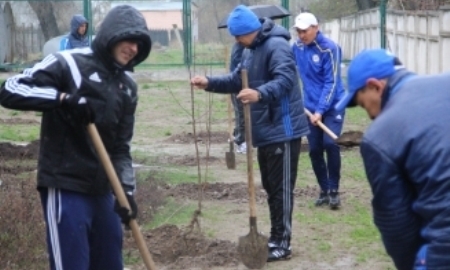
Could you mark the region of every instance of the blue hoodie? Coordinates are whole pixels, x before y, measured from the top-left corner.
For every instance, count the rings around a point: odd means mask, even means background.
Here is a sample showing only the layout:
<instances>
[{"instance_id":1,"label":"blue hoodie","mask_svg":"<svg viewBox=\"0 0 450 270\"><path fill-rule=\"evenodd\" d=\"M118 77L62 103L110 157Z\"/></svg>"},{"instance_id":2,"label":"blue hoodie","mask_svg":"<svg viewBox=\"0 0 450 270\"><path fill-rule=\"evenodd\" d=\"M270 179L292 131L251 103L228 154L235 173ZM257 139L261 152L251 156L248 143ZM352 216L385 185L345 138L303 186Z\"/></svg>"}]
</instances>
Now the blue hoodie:
<instances>
[{"instance_id":1,"label":"blue hoodie","mask_svg":"<svg viewBox=\"0 0 450 270\"><path fill-rule=\"evenodd\" d=\"M74 15L71 21L71 32L69 33L67 37L63 38L60 43L60 50L65 50L77 48L88 47L89 45L88 34L87 36L88 28L88 22L86 18L84 16L80 15ZM84 23L87 25L85 34L81 36L78 32L79 27Z\"/></svg>"},{"instance_id":2,"label":"blue hoodie","mask_svg":"<svg viewBox=\"0 0 450 270\"><path fill-rule=\"evenodd\" d=\"M344 94L344 90L341 79L341 49L335 42L327 38L319 31L316 38L311 44L307 45L298 40L292 47L300 77L303 84L303 89L305 101L305 107L313 113L318 113L322 115L328 111L334 109L334 106Z\"/></svg>"}]
</instances>

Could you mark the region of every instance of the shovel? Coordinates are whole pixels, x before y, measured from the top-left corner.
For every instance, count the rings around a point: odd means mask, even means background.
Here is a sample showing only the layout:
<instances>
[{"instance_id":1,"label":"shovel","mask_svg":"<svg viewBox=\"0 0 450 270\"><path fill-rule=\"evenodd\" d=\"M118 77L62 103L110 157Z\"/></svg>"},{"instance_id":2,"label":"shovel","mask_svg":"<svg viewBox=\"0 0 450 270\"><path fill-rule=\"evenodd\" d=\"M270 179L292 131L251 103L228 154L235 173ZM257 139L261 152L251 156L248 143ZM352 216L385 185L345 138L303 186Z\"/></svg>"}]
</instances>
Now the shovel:
<instances>
[{"instance_id":1,"label":"shovel","mask_svg":"<svg viewBox=\"0 0 450 270\"><path fill-rule=\"evenodd\" d=\"M322 130L326 133L334 140L338 140L338 136L333 132L325 125L321 122L323 121L318 121L317 124ZM310 117L312 116L312 114L308 109L304 108L304 110L307 116Z\"/></svg>"},{"instance_id":2,"label":"shovel","mask_svg":"<svg viewBox=\"0 0 450 270\"><path fill-rule=\"evenodd\" d=\"M231 110L232 112L231 103L231 96L230 94L227 100L228 106L228 123L229 143L229 152L226 152L225 158L226 160L226 164L228 169L234 169L236 168L236 164L234 148L234 142L232 138L232 125L231 120L232 122Z\"/></svg>"},{"instance_id":3,"label":"shovel","mask_svg":"<svg viewBox=\"0 0 450 270\"><path fill-rule=\"evenodd\" d=\"M120 205L129 209L130 207L127 199L119 180L114 168L111 162L107 152L104 146L95 124L90 123L87 127L89 133L100 160L104 168L109 179L115 195ZM148 250L138 225L135 219L131 219L128 226L132 229L132 234L137 244L138 248L140 252L145 265L148 270L156 270L156 267Z\"/></svg>"},{"instance_id":4,"label":"shovel","mask_svg":"<svg viewBox=\"0 0 450 270\"><path fill-rule=\"evenodd\" d=\"M253 159L252 136L251 125L250 108L250 104L244 104L245 132L245 138L248 146L246 154L247 156L247 165L248 185L250 212L250 232L245 236L239 237L238 244L238 252L241 260L245 266L251 269L261 269L266 264L268 256L268 238L259 233L257 229L256 207L255 190L253 175ZM242 68L241 73L243 89L248 88L248 83L247 70L243 69Z\"/></svg>"}]
</instances>

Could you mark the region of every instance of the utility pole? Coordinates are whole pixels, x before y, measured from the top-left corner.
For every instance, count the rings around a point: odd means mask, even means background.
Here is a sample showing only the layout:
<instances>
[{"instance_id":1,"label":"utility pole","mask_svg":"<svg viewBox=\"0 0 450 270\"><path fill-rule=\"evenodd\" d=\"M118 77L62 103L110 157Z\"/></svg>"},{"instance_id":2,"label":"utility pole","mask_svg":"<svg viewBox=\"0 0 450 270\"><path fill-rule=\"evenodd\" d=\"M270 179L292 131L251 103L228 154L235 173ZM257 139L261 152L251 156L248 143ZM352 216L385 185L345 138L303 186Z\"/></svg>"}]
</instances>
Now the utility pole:
<instances>
[{"instance_id":1,"label":"utility pole","mask_svg":"<svg viewBox=\"0 0 450 270\"><path fill-rule=\"evenodd\" d=\"M386 8L387 10L386 0L380 0L380 31L381 37L380 35L381 44L381 48L386 48Z\"/></svg>"}]
</instances>

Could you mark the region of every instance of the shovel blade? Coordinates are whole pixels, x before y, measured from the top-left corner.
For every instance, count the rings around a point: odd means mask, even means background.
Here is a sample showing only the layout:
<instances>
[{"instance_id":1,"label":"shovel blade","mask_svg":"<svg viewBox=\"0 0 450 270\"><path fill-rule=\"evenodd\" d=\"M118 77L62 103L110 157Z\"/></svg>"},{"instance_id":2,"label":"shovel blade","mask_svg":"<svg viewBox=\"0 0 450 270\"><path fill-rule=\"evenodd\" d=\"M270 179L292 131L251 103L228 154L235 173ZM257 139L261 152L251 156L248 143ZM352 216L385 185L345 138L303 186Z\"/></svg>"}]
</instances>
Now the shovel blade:
<instances>
[{"instance_id":1,"label":"shovel blade","mask_svg":"<svg viewBox=\"0 0 450 270\"><path fill-rule=\"evenodd\" d=\"M245 236L239 237L238 244L238 253L241 260L246 267L250 269L260 269L264 267L267 261L268 255L268 238L254 230L250 230L249 234Z\"/></svg>"},{"instance_id":2,"label":"shovel blade","mask_svg":"<svg viewBox=\"0 0 450 270\"><path fill-rule=\"evenodd\" d=\"M236 167L235 153L233 152L226 152L226 156L225 156L227 168L230 169L235 169Z\"/></svg>"}]
</instances>

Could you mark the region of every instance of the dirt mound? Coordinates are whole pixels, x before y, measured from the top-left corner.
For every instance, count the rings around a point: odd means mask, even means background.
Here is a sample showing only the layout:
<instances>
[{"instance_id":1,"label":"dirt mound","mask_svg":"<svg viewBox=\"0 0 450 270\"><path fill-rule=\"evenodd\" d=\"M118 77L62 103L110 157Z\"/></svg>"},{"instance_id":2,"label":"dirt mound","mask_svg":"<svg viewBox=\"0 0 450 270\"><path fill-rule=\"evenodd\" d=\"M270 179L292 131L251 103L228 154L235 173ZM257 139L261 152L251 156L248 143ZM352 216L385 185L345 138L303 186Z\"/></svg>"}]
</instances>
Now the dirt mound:
<instances>
[{"instance_id":1,"label":"dirt mound","mask_svg":"<svg viewBox=\"0 0 450 270\"><path fill-rule=\"evenodd\" d=\"M344 132L338 139L337 141L339 145L346 147L350 147L359 146L361 143L363 135L363 132L357 131L347 131L349 132Z\"/></svg>"},{"instance_id":2,"label":"dirt mound","mask_svg":"<svg viewBox=\"0 0 450 270\"><path fill-rule=\"evenodd\" d=\"M193 133L189 132L184 132L182 133L173 135L164 141L174 143L187 144L194 143L195 139L198 142L207 144L208 140L211 143L226 143L228 140L229 136L227 132L210 132L208 135L208 132L200 132L197 134L197 138L194 138L194 137Z\"/></svg>"},{"instance_id":3,"label":"dirt mound","mask_svg":"<svg viewBox=\"0 0 450 270\"><path fill-rule=\"evenodd\" d=\"M185 155L183 156L168 156L166 162L166 163L170 164L188 166L196 166L197 164L196 157L194 156ZM218 162L222 160L221 159L216 157L211 156L207 157L200 157L200 164L204 164L208 163L210 164L214 162Z\"/></svg>"},{"instance_id":4,"label":"dirt mound","mask_svg":"<svg viewBox=\"0 0 450 270\"><path fill-rule=\"evenodd\" d=\"M237 266L239 262L235 243L228 241L213 239L208 239L201 234L196 232L188 233L184 232L174 225L164 225L146 233L148 246L151 247L151 251L153 258L157 263L170 264L169 269L184 269L192 267L203 269L208 269L212 267L227 266Z\"/></svg>"},{"instance_id":5,"label":"dirt mound","mask_svg":"<svg viewBox=\"0 0 450 270\"><path fill-rule=\"evenodd\" d=\"M203 185L203 200L225 200L234 201L238 203L247 203L248 199L247 183L207 183ZM199 196L199 188L197 184L191 183L184 183L174 186L166 186L167 192L167 196L171 196L177 198L181 198L194 200L198 200ZM304 188L296 188L294 191L294 197L305 197L303 196L314 198L318 193L318 188L314 186L310 187L309 186ZM265 203L267 199L267 194L261 186L256 186L256 201L259 203Z\"/></svg>"},{"instance_id":6,"label":"dirt mound","mask_svg":"<svg viewBox=\"0 0 450 270\"><path fill-rule=\"evenodd\" d=\"M2 160L21 159L36 159L38 158L39 148L39 140L37 140L32 142L25 146L10 144L12 143L0 143L0 159Z\"/></svg>"}]
</instances>

